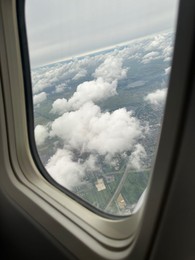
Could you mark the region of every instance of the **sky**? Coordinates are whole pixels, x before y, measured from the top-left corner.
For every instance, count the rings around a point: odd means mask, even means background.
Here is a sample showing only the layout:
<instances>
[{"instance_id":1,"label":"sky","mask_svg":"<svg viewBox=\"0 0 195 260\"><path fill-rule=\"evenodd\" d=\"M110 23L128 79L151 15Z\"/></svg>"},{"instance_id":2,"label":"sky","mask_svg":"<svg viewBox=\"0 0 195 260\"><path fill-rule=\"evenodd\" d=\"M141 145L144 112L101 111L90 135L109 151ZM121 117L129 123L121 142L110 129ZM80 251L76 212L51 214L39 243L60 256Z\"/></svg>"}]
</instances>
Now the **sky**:
<instances>
[{"instance_id":1,"label":"sky","mask_svg":"<svg viewBox=\"0 0 195 260\"><path fill-rule=\"evenodd\" d=\"M68 58L73 57L96 50L101 49L124 42L175 27L178 6L178 0L162 0L164 1L155 0L90 0L26 0L26 15L27 31L31 64L32 67L37 67L43 65L48 64Z\"/></svg>"}]
</instances>

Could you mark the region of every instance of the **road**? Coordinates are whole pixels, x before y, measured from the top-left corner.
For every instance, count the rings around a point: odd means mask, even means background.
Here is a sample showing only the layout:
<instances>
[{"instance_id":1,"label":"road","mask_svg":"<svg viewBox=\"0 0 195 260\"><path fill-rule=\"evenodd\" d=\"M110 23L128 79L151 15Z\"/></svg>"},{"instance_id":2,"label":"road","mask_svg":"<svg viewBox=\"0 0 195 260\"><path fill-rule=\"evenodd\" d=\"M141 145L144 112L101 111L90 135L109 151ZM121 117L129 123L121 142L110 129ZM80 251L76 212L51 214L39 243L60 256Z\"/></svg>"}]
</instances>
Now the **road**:
<instances>
[{"instance_id":1,"label":"road","mask_svg":"<svg viewBox=\"0 0 195 260\"><path fill-rule=\"evenodd\" d=\"M118 186L115 191L108 203L104 210L105 211L107 211L110 206L115 199L118 198L118 197L121 192L121 190L125 182L127 176L131 169L130 165L127 165L127 166L121 179L118 185ZM147 170L145 169L140 169L138 172ZM134 174L136 171L137 170L133 170Z\"/></svg>"}]
</instances>

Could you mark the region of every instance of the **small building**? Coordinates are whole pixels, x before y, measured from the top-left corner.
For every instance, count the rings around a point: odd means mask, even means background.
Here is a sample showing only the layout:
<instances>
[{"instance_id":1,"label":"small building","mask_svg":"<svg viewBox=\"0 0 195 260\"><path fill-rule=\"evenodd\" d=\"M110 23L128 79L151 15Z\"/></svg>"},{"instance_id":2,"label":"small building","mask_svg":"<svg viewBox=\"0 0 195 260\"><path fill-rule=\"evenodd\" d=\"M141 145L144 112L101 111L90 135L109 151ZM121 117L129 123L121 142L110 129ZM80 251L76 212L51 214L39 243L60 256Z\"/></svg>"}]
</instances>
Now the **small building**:
<instances>
[{"instance_id":1,"label":"small building","mask_svg":"<svg viewBox=\"0 0 195 260\"><path fill-rule=\"evenodd\" d=\"M99 178L95 184L98 191L105 190L106 188L106 186L105 186L103 178L100 179Z\"/></svg>"},{"instance_id":2,"label":"small building","mask_svg":"<svg viewBox=\"0 0 195 260\"><path fill-rule=\"evenodd\" d=\"M117 199L117 203L120 209L124 209L126 207L126 203L122 195L120 193Z\"/></svg>"}]
</instances>

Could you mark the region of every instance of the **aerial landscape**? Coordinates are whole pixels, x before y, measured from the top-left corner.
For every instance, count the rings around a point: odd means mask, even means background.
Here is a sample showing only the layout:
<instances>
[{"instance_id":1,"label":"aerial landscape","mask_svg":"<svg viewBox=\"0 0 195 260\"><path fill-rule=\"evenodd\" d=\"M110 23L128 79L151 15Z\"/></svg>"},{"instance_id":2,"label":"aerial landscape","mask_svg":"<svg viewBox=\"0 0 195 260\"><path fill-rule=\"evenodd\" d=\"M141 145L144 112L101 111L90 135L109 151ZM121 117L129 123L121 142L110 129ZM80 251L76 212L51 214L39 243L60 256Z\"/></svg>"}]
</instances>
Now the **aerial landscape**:
<instances>
[{"instance_id":1,"label":"aerial landscape","mask_svg":"<svg viewBox=\"0 0 195 260\"><path fill-rule=\"evenodd\" d=\"M35 139L39 156L49 175L59 184L102 212L119 216L132 214L140 198L147 186L152 170L159 140L170 72L174 40L174 34L169 30L137 39L102 50L80 56L76 56L66 60L35 68L31 70L32 75L34 115Z\"/></svg>"}]
</instances>

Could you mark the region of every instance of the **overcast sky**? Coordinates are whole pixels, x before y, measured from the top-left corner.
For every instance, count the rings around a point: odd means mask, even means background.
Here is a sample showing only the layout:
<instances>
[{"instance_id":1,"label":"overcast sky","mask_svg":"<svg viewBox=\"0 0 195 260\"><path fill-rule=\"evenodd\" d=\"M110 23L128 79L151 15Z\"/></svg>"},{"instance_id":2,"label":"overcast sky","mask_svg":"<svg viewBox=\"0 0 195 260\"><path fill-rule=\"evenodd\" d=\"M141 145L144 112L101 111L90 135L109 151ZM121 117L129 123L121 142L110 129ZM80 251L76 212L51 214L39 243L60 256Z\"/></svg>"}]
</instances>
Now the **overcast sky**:
<instances>
[{"instance_id":1,"label":"overcast sky","mask_svg":"<svg viewBox=\"0 0 195 260\"><path fill-rule=\"evenodd\" d=\"M78 55L83 53L92 51L121 43L126 41L158 32L169 29L174 29L176 20L178 0L86 0L26 0L26 15L27 29L31 62L32 67L35 67Z\"/></svg>"}]
</instances>

